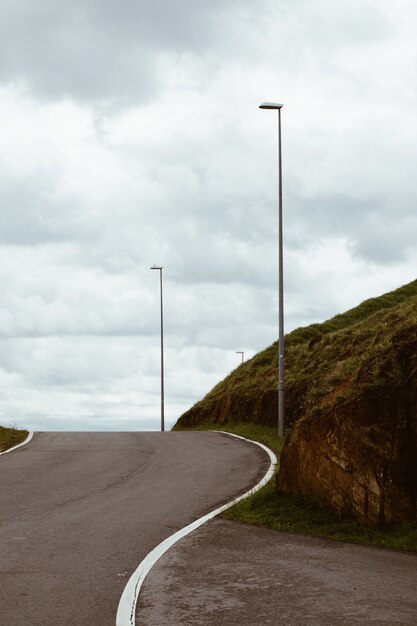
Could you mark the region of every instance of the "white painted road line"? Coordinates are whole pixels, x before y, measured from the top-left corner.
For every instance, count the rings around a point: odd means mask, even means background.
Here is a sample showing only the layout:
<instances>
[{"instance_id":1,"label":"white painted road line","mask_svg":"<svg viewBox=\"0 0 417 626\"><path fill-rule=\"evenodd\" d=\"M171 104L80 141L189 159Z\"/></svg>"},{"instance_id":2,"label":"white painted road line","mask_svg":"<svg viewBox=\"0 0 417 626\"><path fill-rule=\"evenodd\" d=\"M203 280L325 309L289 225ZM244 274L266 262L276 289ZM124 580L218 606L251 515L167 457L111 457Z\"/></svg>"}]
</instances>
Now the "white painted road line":
<instances>
[{"instance_id":1,"label":"white painted road line","mask_svg":"<svg viewBox=\"0 0 417 626\"><path fill-rule=\"evenodd\" d=\"M139 565L129 580L124 590L119 603L116 619L116 626L135 626L135 615L137 602L142 585L147 575L153 566L166 551L181 539L203 524L243 499L251 495L267 484L274 474L277 459L274 453L268 448L262 444L231 433L224 433L224 431L216 431L247 441L259 446L265 450L270 458L270 466L267 472L261 481L247 492L230 502L218 508L195 521L167 538L152 550Z\"/></svg>"},{"instance_id":2,"label":"white painted road line","mask_svg":"<svg viewBox=\"0 0 417 626\"><path fill-rule=\"evenodd\" d=\"M13 451L22 446L25 445L30 442L33 437L34 433L31 431L30 431L26 439L21 443L0 453L0 455L3 455Z\"/></svg>"}]
</instances>

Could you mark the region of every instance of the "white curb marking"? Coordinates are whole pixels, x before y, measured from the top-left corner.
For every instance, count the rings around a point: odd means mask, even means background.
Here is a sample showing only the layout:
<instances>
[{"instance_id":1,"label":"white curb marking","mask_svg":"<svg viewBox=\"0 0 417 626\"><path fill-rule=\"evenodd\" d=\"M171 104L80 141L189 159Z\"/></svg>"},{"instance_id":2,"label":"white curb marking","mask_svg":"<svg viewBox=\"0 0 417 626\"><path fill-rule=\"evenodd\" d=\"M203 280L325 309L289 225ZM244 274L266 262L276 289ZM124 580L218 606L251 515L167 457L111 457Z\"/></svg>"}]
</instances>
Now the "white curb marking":
<instances>
[{"instance_id":1,"label":"white curb marking","mask_svg":"<svg viewBox=\"0 0 417 626\"><path fill-rule=\"evenodd\" d=\"M268 448L262 444L231 433L226 433L223 431L214 431L236 437L255 444L261 447L268 453L271 462L268 471L260 482L243 495L205 515L167 538L152 550L139 565L127 583L120 600L116 618L116 626L135 626L135 619L136 607L141 587L147 575L153 566L163 554L179 540L206 522L238 502L254 493L267 484L273 475L277 461L275 454Z\"/></svg>"},{"instance_id":2,"label":"white curb marking","mask_svg":"<svg viewBox=\"0 0 417 626\"><path fill-rule=\"evenodd\" d=\"M33 437L34 433L31 431L29 431L29 433L27 437L22 443L18 444L17 445L2 452L0 452L0 456L8 453L13 451L22 446L25 445L30 442Z\"/></svg>"}]
</instances>

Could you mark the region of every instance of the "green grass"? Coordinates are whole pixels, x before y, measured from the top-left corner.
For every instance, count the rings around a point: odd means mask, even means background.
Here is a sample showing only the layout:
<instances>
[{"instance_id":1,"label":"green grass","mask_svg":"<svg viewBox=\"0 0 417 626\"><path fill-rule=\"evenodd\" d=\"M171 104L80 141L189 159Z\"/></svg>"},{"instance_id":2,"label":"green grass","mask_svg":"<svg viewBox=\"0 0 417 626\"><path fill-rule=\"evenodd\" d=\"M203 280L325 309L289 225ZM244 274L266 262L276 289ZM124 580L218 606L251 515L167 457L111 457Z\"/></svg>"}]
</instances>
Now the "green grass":
<instances>
[{"instance_id":1,"label":"green grass","mask_svg":"<svg viewBox=\"0 0 417 626\"><path fill-rule=\"evenodd\" d=\"M364 526L351 519L343 518L328 508L322 505L318 499L311 496L290 496L276 493L274 479L252 496L238 503L224 512L222 516L227 519L266 527L277 530L367 545L417 552L417 524L406 524L393 528L375 529Z\"/></svg>"},{"instance_id":2,"label":"green grass","mask_svg":"<svg viewBox=\"0 0 417 626\"><path fill-rule=\"evenodd\" d=\"M290 333L286 339L287 346L307 342L314 338L341 330L347 329L375 315L387 310L409 302L410 298L417 297L417 279L393 291L378 297L366 300L356 307L342 314L339 314L324 322L296 329Z\"/></svg>"},{"instance_id":3,"label":"green grass","mask_svg":"<svg viewBox=\"0 0 417 626\"><path fill-rule=\"evenodd\" d=\"M358 306L323 323L297 329L286 335L286 426L289 427L299 419L319 416L333 410L335 404L352 403L373 390L382 391L392 386L403 384L407 372L401 371L396 361L396 350L414 338L417 326L417 280L390 293L366 301ZM277 346L276 342L236 368L222 381L217 384L206 396L180 417L179 424L191 427L206 423L226 424L230 420L241 423L248 422L275 425L277 417L277 371L278 367Z\"/></svg>"},{"instance_id":4,"label":"green grass","mask_svg":"<svg viewBox=\"0 0 417 626\"><path fill-rule=\"evenodd\" d=\"M0 426L0 453L22 442L28 435L28 431L24 430L19 430L12 428L8 428Z\"/></svg>"}]
</instances>

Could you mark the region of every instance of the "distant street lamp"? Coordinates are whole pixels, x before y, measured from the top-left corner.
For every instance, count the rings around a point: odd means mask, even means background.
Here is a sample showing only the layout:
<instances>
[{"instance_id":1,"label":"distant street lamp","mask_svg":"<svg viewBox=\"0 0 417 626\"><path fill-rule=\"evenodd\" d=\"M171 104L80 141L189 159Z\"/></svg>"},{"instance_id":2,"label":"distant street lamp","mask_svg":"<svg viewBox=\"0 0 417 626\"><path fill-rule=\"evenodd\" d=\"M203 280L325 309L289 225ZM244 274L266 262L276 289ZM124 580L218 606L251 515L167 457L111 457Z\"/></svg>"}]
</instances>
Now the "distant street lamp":
<instances>
[{"instance_id":1,"label":"distant street lamp","mask_svg":"<svg viewBox=\"0 0 417 626\"><path fill-rule=\"evenodd\" d=\"M236 351L237 354L241 354L241 363L245 362L244 361L244 351Z\"/></svg>"},{"instance_id":2,"label":"distant street lamp","mask_svg":"<svg viewBox=\"0 0 417 626\"><path fill-rule=\"evenodd\" d=\"M279 284L279 327L278 350L278 433L281 438L283 436L285 423L285 395L284 372L284 304L283 281L283 231L282 208L282 165L281 142L281 109L284 104L265 102L260 105L260 109L277 110L278 114L278 177L279 181L278 190L279 203L278 210L278 220L279 224L278 233L279 260L278 264Z\"/></svg>"},{"instance_id":3,"label":"distant street lamp","mask_svg":"<svg viewBox=\"0 0 417 626\"><path fill-rule=\"evenodd\" d=\"M163 332L163 295L162 274L163 266L157 266L155 265L150 268L152 270L159 270L160 274L160 323L161 333L160 331L161 339L161 432L165 431L164 430L164 355Z\"/></svg>"}]
</instances>

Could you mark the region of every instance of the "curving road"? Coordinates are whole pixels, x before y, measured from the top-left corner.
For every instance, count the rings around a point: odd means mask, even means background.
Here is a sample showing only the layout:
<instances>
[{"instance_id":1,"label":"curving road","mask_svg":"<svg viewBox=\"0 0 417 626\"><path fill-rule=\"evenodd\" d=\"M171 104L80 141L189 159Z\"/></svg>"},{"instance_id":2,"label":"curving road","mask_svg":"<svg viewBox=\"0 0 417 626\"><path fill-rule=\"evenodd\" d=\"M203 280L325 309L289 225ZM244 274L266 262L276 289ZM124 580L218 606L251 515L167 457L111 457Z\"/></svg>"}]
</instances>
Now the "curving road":
<instances>
[{"instance_id":1,"label":"curving road","mask_svg":"<svg viewBox=\"0 0 417 626\"><path fill-rule=\"evenodd\" d=\"M208 432L170 433L37 433L30 444L0 458L0 601L2 626L114 626L118 602L127 580L145 555L162 540L190 522L245 491L260 480L269 465L268 456L258 447L219 433Z\"/></svg>"}]
</instances>

